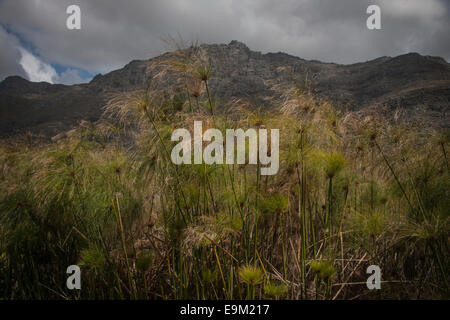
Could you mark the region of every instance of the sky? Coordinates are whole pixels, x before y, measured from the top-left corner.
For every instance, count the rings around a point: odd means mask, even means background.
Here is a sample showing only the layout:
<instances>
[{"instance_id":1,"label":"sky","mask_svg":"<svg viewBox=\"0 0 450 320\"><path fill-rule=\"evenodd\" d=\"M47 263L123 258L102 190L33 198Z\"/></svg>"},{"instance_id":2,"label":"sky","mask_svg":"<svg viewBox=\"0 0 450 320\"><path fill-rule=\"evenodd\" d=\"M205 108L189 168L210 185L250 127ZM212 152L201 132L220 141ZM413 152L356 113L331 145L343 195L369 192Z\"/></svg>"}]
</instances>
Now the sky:
<instances>
[{"instance_id":1,"label":"sky","mask_svg":"<svg viewBox=\"0 0 450 320\"><path fill-rule=\"evenodd\" d=\"M179 36L186 41L198 41L202 43L228 43L232 40L238 40L246 44L250 49L263 52L283 52L306 59L347 64L362 62L384 56L395 56L411 52L442 57L450 62L450 0L189 0L0 0L0 80L12 75L19 75L31 81L70 84L88 82L98 73L103 74L122 67L134 59L145 59L156 56L171 49L162 39ZM381 30L368 30L365 23L369 15L365 12L371 3L381 7ZM81 10L81 30L69 30L66 25L68 5L77 4Z\"/></svg>"}]
</instances>

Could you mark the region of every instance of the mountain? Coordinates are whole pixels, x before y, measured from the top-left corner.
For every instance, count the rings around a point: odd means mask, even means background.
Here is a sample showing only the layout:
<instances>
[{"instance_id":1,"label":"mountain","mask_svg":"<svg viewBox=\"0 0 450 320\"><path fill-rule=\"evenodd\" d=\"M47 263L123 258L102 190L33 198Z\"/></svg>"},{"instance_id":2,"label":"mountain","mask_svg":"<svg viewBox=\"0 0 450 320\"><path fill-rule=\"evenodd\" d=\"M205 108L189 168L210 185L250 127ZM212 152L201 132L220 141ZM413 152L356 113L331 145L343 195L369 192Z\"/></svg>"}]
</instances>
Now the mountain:
<instances>
[{"instance_id":1,"label":"mountain","mask_svg":"<svg viewBox=\"0 0 450 320\"><path fill-rule=\"evenodd\" d=\"M264 54L250 50L246 45L237 41L227 44L210 44L201 46L207 53L213 63L212 76L210 86L216 98L224 104L233 99L244 98L255 101L258 105L281 103L284 91L293 81L293 74L297 78L316 94L331 99L337 107L350 112L364 112L368 110L382 110L389 117L401 115L403 120L419 122L426 126L449 129L450 125L448 116L450 92L450 64L441 58L411 53L395 57L383 57L370 61L348 65L306 60L283 53L270 53ZM51 136L76 125L82 120L95 121L101 116L102 108L110 97L118 93L144 88L149 76L147 70L148 64L169 57L174 53L167 53L153 59L132 61L123 68L104 75L97 75L89 84L67 85L31 82L17 76L8 77L0 83L0 135L4 136L26 131L30 131Z\"/></svg>"}]
</instances>

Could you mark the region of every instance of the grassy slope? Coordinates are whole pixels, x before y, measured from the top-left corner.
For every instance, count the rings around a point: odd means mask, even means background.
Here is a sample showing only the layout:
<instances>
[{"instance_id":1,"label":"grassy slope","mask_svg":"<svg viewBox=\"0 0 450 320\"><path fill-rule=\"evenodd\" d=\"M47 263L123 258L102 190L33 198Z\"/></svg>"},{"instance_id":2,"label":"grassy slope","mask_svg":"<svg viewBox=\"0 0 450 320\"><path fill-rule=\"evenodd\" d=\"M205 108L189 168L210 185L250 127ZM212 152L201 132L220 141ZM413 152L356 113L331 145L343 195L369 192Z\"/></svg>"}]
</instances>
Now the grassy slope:
<instances>
[{"instance_id":1,"label":"grassy slope","mask_svg":"<svg viewBox=\"0 0 450 320\"><path fill-rule=\"evenodd\" d=\"M0 150L0 297L8 299L49 298L242 299L251 298L298 299L401 298L448 298L449 250L449 189L448 136L391 125L375 117L358 118L354 115L343 117L326 101L320 100L294 84L285 94L285 104L266 114L242 100L220 115L213 113L217 108L207 87L210 76L209 60L200 51L158 64L159 75L175 73L185 85L186 95L174 94L170 88L155 90L150 84L147 90L123 95L111 101L102 120L95 125L83 124L56 144L35 143L31 137L20 142L5 141ZM173 165L168 156L174 143L169 138L175 128L192 128L193 120L203 120L203 128L280 128L280 170L276 176L260 176L257 165ZM72 264L81 264L83 274L82 290L75 292L65 289L66 267ZM366 267L373 264L382 268L382 291L369 291L366 287Z\"/></svg>"}]
</instances>

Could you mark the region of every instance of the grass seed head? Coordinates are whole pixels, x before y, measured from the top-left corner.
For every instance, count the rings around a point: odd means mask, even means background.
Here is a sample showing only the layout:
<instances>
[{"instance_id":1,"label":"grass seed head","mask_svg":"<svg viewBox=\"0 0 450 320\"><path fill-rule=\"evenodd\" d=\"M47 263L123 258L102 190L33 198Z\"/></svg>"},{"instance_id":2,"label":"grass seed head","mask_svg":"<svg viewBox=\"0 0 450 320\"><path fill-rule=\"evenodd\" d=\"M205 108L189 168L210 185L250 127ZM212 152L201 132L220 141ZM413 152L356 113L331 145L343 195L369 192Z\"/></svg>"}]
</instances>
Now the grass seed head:
<instances>
[{"instance_id":1,"label":"grass seed head","mask_svg":"<svg viewBox=\"0 0 450 320\"><path fill-rule=\"evenodd\" d=\"M246 265L246 266L241 267L239 271L239 275L240 281L249 285L257 285L262 283L264 279L264 277L263 273L261 269L255 266Z\"/></svg>"}]
</instances>

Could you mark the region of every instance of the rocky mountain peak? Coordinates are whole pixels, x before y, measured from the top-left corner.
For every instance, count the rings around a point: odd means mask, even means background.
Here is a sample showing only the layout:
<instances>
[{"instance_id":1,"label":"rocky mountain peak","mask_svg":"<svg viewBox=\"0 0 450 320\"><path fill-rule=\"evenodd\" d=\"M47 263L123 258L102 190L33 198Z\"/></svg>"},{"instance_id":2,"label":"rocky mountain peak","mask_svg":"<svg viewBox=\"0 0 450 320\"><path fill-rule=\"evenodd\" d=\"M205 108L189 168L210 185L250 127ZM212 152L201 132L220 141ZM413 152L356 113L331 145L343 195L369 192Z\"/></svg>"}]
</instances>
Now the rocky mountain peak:
<instances>
[{"instance_id":1,"label":"rocky mountain peak","mask_svg":"<svg viewBox=\"0 0 450 320\"><path fill-rule=\"evenodd\" d=\"M233 99L244 99L256 101L259 106L281 105L284 92L284 88L293 85L292 74L298 79L306 82L309 89L316 94L330 99L337 107L347 111L363 111L369 108L382 108L396 112L401 109L406 120L418 120L429 126L449 128L450 124L448 117L450 93L450 64L440 57L423 56L417 53L411 53L392 58L384 57L365 62L346 65L316 61L309 61L280 52L264 54L250 50L244 43L234 40L227 44L205 44L201 45L210 58L212 65L212 77L209 83L216 100L223 106ZM16 76L6 78L0 85L0 135L28 130L52 134L61 130L69 129L83 120L93 121L99 118L102 112L102 108L112 94L144 88L147 81L149 61L157 62L171 53L167 53L159 57L148 60L133 60L124 67L104 75L97 75L90 83L70 86L31 82ZM162 88L168 85L161 83Z\"/></svg>"},{"instance_id":2,"label":"rocky mountain peak","mask_svg":"<svg viewBox=\"0 0 450 320\"><path fill-rule=\"evenodd\" d=\"M250 51L250 50L247 45L241 42L236 40L232 40L228 45L230 47L237 48L244 51Z\"/></svg>"}]
</instances>

